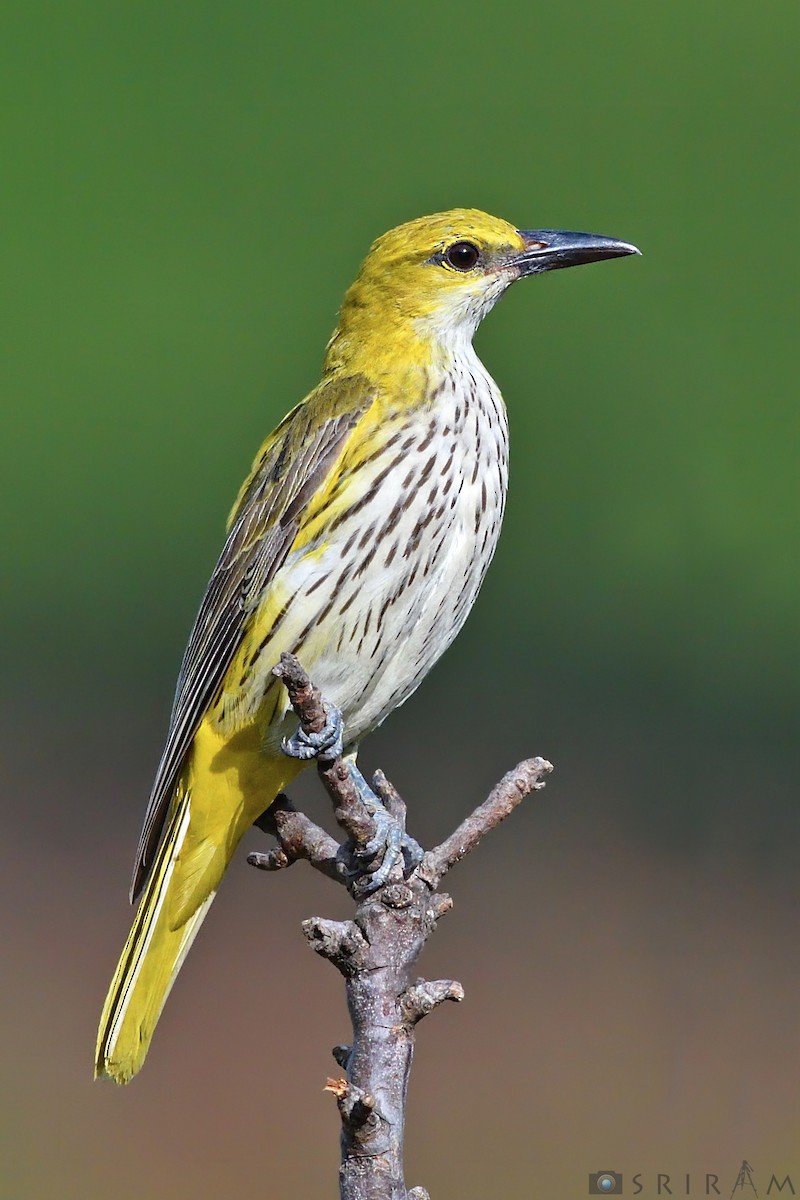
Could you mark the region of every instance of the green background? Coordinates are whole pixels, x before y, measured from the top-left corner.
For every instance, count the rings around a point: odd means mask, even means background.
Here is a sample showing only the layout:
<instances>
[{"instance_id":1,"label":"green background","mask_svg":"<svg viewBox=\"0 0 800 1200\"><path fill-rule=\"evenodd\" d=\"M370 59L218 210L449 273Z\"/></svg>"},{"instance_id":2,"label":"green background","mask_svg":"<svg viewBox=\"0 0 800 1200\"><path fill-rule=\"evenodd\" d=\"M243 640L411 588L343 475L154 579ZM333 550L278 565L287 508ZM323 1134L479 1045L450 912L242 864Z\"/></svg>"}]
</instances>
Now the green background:
<instances>
[{"instance_id":1,"label":"green background","mask_svg":"<svg viewBox=\"0 0 800 1200\"><path fill-rule=\"evenodd\" d=\"M314 382L341 295L374 236L404 219L453 206L479 206L523 226L585 229L636 241L645 257L538 278L512 290L475 343L509 403L513 477L502 543L472 619L433 677L366 747L407 795L417 835L440 837L518 757L541 752L557 762L552 784L451 880L457 903L423 969L462 978L469 1000L424 1027L411 1096L408 1176L438 1196L583 1196L588 1170L640 1171L655 1195L655 1172L719 1171L724 1191L747 1156L765 1187L771 1170L793 1171L798 1190L797 900L798 506L797 302L797 2L727 3L402 4L105 3L18 6L0 39L2 319L3 763L6 984L3 990L0 1189L6 1197L196 1197L333 1194L336 1152L335 1114L319 1090L347 1026L337 979L303 949L296 923L312 911L343 912L341 897L299 868L285 878L250 878L240 856L172 996L144 1075L125 1093L89 1081L96 1015L127 925L126 881L184 638L221 543L223 519L257 445Z\"/></svg>"}]
</instances>

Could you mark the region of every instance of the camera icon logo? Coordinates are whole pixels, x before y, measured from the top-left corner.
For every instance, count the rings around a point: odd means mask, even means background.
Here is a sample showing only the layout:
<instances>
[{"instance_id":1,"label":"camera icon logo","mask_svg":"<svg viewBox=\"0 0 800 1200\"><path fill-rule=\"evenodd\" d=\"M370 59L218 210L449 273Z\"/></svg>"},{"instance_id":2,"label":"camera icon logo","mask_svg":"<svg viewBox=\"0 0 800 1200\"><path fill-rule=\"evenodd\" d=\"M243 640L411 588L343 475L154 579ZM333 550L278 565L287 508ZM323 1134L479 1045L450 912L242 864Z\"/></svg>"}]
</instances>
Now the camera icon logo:
<instances>
[{"instance_id":1,"label":"camera icon logo","mask_svg":"<svg viewBox=\"0 0 800 1200\"><path fill-rule=\"evenodd\" d=\"M619 1172L607 1172L589 1173L589 1186L588 1190L590 1195L621 1195L623 1191L623 1177Z\"/></svg>"}]
</instances>

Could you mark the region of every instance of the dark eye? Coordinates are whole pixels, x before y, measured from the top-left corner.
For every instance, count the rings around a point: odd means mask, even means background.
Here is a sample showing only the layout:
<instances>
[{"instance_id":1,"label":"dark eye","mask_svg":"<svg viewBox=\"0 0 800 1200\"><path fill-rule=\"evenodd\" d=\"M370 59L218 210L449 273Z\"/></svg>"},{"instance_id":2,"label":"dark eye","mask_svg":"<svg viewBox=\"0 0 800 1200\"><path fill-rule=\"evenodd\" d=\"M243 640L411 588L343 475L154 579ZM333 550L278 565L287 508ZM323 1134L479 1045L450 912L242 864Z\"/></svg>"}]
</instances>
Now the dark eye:
<instances>
[{"instance_id":1,"label":"dark eye","mask_svg":"<svg viewBox=\"0 0 800 1200\"><path fill-rule=\"evenodd\" d=\"M475 245L467 241L459 241L450 246L444 253L444 260L452 267L460 271L468 271L475 267L480 258L480 251Z\"/></svg>"}]
</instances>

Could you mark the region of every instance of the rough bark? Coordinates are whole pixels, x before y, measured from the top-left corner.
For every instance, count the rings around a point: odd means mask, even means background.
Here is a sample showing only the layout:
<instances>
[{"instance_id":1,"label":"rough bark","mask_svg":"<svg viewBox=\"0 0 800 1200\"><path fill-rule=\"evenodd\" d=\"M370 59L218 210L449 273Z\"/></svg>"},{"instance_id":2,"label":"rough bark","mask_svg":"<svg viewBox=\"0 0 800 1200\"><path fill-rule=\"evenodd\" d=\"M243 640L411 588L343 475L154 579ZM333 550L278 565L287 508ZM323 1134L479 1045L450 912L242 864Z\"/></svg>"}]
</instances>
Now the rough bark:
<instances>
[{"instance_id":1,"label":"rough bark","mask_svg":"<svg viewBox=\"0 0 800 1200\"><path fill-rule=\"evenodd\" d=\"M314 916L303 923L303 931L310 947L333 964L344 977L352 1030L351 1043L334 1047L333 1055L344 1074L325 1085L336 1099L341 1121L340 1197L344 1200L429 1200L424 1187L406 1188L402 1169L407 1086L412 1062L416 1024L443 1002L463 1000L464 990L458 981L413 979L413 968L438 919L452 907L452 899L438 888L446 873L468 853L530 793L542 788L553 766L539 757L521 762L500 781L485 801L440 845L428 852L407 879L398 865L384 885L366 896L370 870L357 855L374 833L373 822L341 757L331 762L318 760L319 775L333 802L335 819L348 836L342 845L281 796L257 824L278 841L270 852L251 854L248 861L262 870L275 871L302 859L347 887L357 904L351 920L337 922ZM274 673L282 678L299 721L307 733L318 733L325 725L327 705L295 657L284 654ZM371 786L395 819L405 823L405 804L381 771L376 773Z\"/></svg>"}]
</instances>

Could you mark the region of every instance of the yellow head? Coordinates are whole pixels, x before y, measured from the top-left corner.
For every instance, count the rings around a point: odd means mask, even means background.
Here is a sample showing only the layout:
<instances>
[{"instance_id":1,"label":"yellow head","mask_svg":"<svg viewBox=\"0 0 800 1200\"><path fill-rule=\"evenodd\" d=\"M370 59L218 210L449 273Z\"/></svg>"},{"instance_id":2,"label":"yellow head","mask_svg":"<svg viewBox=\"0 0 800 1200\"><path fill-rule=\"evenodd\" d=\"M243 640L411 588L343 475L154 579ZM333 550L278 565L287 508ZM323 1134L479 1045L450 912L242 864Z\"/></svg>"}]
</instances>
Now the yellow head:
<instances>
[{"instance_id":1,"label":"yellow head","mask_svg":"<svg viewBox=\"0 0 800 1200\"><path fill-rule=\"evenodd\" d=\"M329 360L357 339L412 337L427 343L436 342L455 349L459 343L471 340L479 323L511 283L525 275L637 252L636 247L618 240L592 235L550 230L521 231L503 220L474 209L457 209L411 221L386 233L374 243L344 301L337 330L329 350Z\"/></svg>"}]
</instances>

